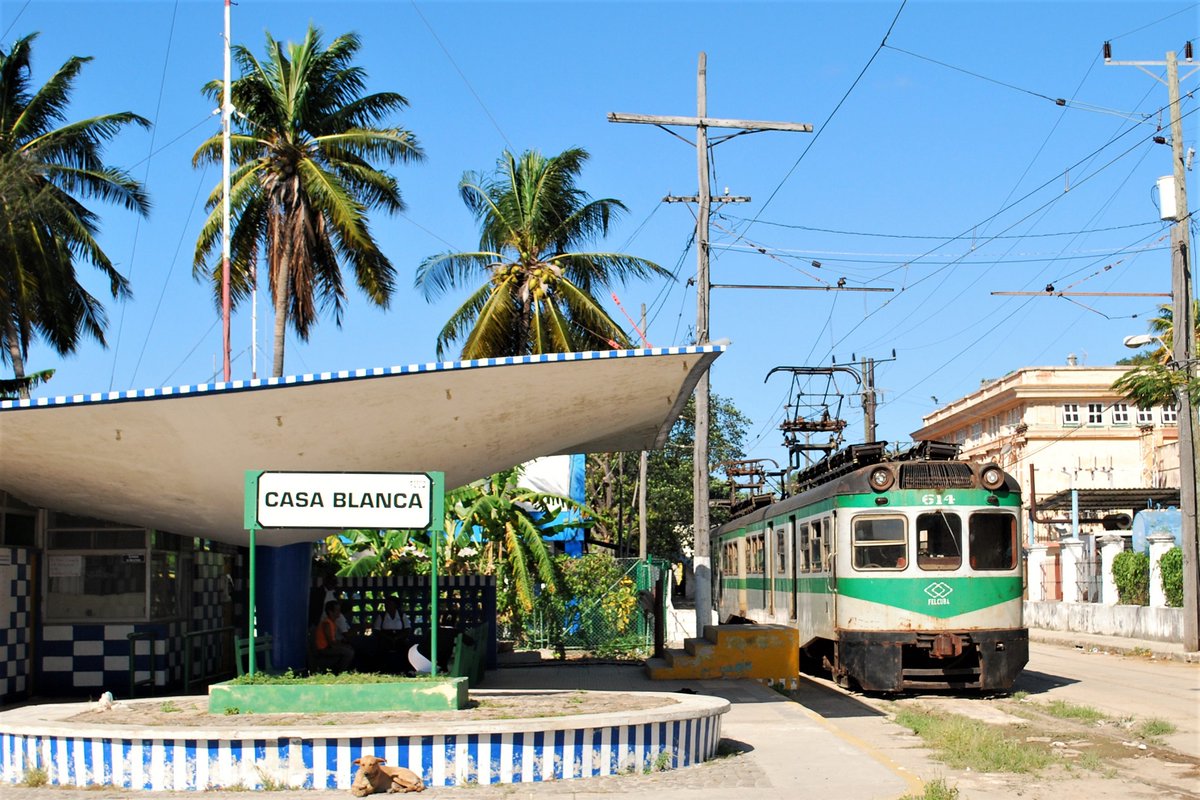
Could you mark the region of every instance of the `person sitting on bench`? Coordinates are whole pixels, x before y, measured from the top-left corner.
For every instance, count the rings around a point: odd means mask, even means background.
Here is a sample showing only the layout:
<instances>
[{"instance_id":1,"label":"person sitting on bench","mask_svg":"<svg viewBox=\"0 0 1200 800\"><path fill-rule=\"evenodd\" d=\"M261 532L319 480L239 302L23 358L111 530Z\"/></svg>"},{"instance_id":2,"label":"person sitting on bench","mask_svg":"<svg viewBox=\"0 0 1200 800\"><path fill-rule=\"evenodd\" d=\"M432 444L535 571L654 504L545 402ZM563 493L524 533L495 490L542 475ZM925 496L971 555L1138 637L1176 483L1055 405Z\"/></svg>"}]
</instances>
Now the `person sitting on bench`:
<instances>
[{"instance_id":1,"label":"person sitting on bench","mask_svg":"<svg viewBox=\"0 0 1200 800\"><path fill-rule=\"evenodd\" d=\"M319 622L314 634L314 660L313 669L317 671L331 671L337 674L347 671L353 663L355 656L355 649L343 639L338 627L337 620L341 616L340 603L334 599L325 603L325 613Z\"/></svg>"}]
</instances>

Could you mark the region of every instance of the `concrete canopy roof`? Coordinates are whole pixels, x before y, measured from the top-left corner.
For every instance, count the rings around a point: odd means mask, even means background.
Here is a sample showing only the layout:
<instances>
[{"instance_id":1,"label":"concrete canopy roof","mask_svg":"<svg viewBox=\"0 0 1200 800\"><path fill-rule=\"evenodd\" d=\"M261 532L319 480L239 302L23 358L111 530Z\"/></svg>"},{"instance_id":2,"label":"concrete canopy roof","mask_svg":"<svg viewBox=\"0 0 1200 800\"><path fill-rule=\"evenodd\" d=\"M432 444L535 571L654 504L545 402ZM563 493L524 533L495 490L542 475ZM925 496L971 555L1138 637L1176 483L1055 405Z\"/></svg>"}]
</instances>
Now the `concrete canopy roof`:
<instances>
[{"instance_id":1,"label":"concrete canopy roof","mask_svg":"<svg viewBox=\"0 0 1200 800\"><path fill-rule=\"evenodd\" d=\"M70 513L237 544L249 541L243 526L244 471L444 472L448 490L537 456L571 453L639 450L660 447L703 371L726 347L707 346L560 354L429 364L35 400L0 402L0 487L27 503ZM330 530L264 530L257 543L271 546L318 540Z\"/></svg>"}]
</instances>

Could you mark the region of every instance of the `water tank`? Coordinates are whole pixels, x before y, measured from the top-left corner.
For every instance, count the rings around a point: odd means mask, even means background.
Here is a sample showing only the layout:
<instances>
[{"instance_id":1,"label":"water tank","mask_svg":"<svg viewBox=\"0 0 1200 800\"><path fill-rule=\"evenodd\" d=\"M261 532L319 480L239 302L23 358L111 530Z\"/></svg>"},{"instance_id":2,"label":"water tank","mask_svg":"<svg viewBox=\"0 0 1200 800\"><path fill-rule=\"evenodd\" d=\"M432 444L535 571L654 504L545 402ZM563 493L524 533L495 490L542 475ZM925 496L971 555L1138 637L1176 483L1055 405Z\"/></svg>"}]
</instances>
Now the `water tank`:
<instances>
[{"instance_id":1,"label":"water tank","mask_svg":"<svg viewBox=\"0 0 1200 800\"><path fill-rule=\"evenodd\" d=\"M1165 509L1150 509L1137 512L1134 517L1132 528L1132 547L1135 552L1148 552L1147 538L1150 534L1162 532L1169 533L1174 536L1176 546L1181 546L1182 517L1181 512L1176 508L1172 507Z\"/></svg>"}]
</instances>

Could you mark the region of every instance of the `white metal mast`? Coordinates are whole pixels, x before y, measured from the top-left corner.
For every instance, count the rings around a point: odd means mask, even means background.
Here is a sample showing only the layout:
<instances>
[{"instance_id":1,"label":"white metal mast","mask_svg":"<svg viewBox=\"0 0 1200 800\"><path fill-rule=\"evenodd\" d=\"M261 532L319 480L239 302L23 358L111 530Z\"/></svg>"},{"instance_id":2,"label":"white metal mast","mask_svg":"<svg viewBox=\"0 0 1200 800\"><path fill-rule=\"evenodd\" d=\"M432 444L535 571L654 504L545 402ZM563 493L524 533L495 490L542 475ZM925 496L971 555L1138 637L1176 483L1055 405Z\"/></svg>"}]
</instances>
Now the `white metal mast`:
<instances>
[{"instance_id":1,"label":"white metal mast","mask_svg":"<svg viewBox=\"0 0 1200 800\"><path fill-rule=\"evenodd\" d=\"M222 147L222 233L222 313L223 335L223 380L228 383L231 379L230 338L231 294L230 204L231 118L232 109L231 92L230 18L231 0L224 0L224 75L223 98L221 110L223 142Z\"/></svg>"}]
</instances>

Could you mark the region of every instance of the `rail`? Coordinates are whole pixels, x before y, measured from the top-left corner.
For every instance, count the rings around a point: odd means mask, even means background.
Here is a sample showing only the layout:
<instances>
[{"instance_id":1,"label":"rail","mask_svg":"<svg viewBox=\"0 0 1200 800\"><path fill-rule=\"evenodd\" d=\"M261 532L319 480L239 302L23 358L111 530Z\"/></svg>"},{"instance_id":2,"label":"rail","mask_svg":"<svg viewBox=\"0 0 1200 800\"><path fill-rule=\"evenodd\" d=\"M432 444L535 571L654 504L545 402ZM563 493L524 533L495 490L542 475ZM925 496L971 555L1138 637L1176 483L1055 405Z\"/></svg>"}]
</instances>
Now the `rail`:
<instances>
[{"instance_id":1,"label":"rail","mask_svg":"<svg viewBox=\"0 0 1200 800\"><path fill-rule=\"evenodd\" d=\"M183 635L184 665L184 692L190 693L193 685L227 672L220 665L226 662L225 658L206 659L206 655L213 652L216 648L205 643L214 638L222 648L229 639L217 638L227 636L231 638L237 629L232 626L227 626L188 632ZM213 670L195 674L195 656L197 643L201 643L200 656L200 664L211 663L217 665Z\"/></svg>"}]
</instances>

